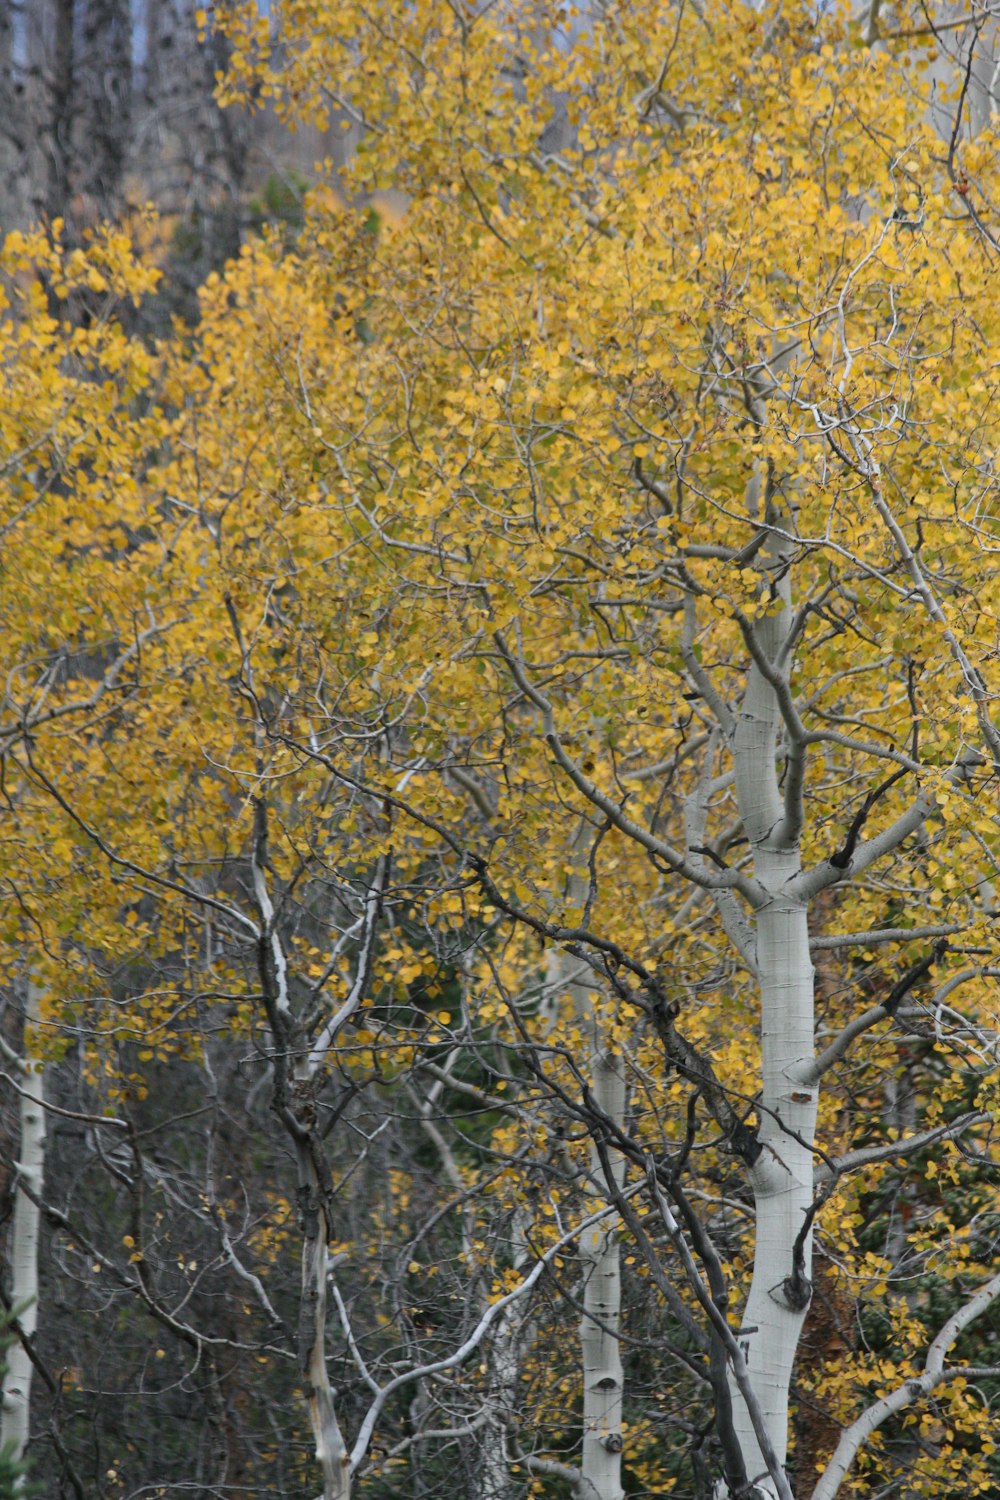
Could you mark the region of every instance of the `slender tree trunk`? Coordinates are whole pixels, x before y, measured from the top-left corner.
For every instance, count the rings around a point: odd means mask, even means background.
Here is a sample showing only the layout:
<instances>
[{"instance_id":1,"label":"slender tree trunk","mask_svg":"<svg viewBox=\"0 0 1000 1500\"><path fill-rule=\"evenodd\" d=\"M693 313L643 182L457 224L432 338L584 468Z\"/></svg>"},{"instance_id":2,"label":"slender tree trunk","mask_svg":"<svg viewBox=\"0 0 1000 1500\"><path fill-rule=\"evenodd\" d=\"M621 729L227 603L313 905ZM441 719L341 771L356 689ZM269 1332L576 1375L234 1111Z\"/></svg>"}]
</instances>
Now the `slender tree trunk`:
<instances>
[{"instance_id":1,"label":"slender tree trunk","mask_svg":"<svg viewBox=\"0 0 1000 1500\"><path fill-rule=\"evenodd\" d=\"M297 1149L299 1173L299 1209L303 1235L299 1346L300 1367L304 1382L314 1439L316 1456L323 1478L323 1500L350 1500L349 1456L337 1419L334 1396L327 1369L326 1344L328 1241L334 1235L327 1214L328 1189L315 1165L311 1140L299 1140Z\"/></svg>"},{"instance_id":2,"label":"slender tree trunk","mask_svg":"<svg viewBox=\"0 0 1000 1500\"><path fill-rule=\"evenodd\" d=\"M268 807L262 798L254 806L254 839L251 863L259 923L258 962L266 1012L276 1046L271 1105L288 1134L296 1162L298 1219L302 1235L301 1290L297 1339L299 1363L323 1485L322 1500L349 1500L351 1484L350 1457L337 1417L334 1392L329 1381L326 1352L327 1327L328 1243L333 1237L330 1174L317 1125L316 1088L326 1044L314 1053L304 1026L291 1007L288 983L288 966L268 885ZM369 930L367 952L369 961L378 913L377 901ZM364 982L360 975L355 986L360 1000Z\"/></svg>"},{"instance_id":3,"label":"slender tree trunk","mask_svg":"<svg viewBox=\"0 0 1000 1500\"><path fill-rule=\"evenodd\" d=\"M512 1500L521 1488L511 1473L508 1430L518 1405L518 1383L521 1370L521 1349L524 1320L519 1308L512 1305L496 1323L492 1344L491 1377L486 1420L483 1428L482 1453L480 1474L481 1500ZM519 1222L514 1227L512 1264L520 1270L527 1260L528 1252L523 1231L524 1226Z\"/></svg>"},{"instance_id":4,"label":"slender tree trunk","mask_svg":"<svg viewBox=\"0 0 1000 1500\"><path fill-rule=\"evenodd\" d=\"M46 1133L44 1102L44 1074L41 1064L32 1060L26 1046L23 1060L16 1070L20 1088L20 1148L17 1162L10 1272L10 1297L20 1329L27 1338L33 1337L37 1324L39 1272L38 1261L40 1215L36 1200L43 1186ZM2 1421L0 1425L0 1447L11 1444L13 1460L18 1461L23 1454L30 1436L30 1407L33 1366L21 1338L14 1339L7 1355L7 1369L2 1388ZM29 1026L37 1017L39 993L28 984L25 1020ZM24 1190L26 1185L34 1199Z\"/></svg>"},{"instance_id":5,"label":"slender tree trunk","mask_svg":"<svg viewBox=\"0 0 1000 1500\"><path fill-rule=\"evenodd\" d=\"M583 1276L583 1310L580 1327L583 1385L583 1425L580 1500L623 1500L621 1477L623 1374L618 1333L621 1314L621 1289L619 1223L616 1215L580 1235L579 1255ZM625 1124L626 1090L621 1061L609 1048L595 1010L595 993L577 976L567 982L576 1018L587 1038L589 1083L597 1107L620 1129ZM600 1200L605 1168L595 1143L590 1150L591 1182L596 1207ZM583 908L588 882L576 872L569 881L569 906ZM615 1185L620 1190L624 1182L624 1163L619 1152L608 1150ZM574 975L578 974L578 961L562 957L562 966L572 965Z\"/></svg>"},{"instance_id":6,"label":"slender tree trunk","mask_svg":"<svg viewBox=\"0 0 1000 1500\"><path fill-rule=\"evenodd\" d=\"M580 1329L583 1370L583 1397L582 1500L621 1500L623 1493L621 1480L623 1375L618 1334L621 1312L620 1250L617 1219L594 1227L581 1235L579 1254L584 1273L583 1312ZM620 1127L624 1123L626 1088L620 1059L606 1049L597 1026L591 1021L591 1085L596 1104ZM612 1152L612 1169L617 1189L623 1188L625 1166L618 1152ZM591 1171L599 1182L604 1172L596 1147L591 1145Z\"/></svg>"},{"instance_id":7,"label":"slender tree trunk","mask_svg":"<svg viewBox=\"0 0 1000 1500\"><path fill-rule=\"evenodd\" d=\"M754 853L754 873L767 895L756 915L756 953L760 992L761 1091L758 1138L761 1150L749 1173L757 1211L753 1277L739 1335L750 1377L777 1459L783 1465L787 1455L789 1390L794 1359L811 1292L811 1233L798 1240L807 1222L813 1196L813 1148L818 1090L808 1079L814 1052L814 973L810 954L807 905L789 893L788 885L800 871L800 819L783 798L776 771L776 746L782 720L776 688L755 662L750 668L745 695L733 737L736 780L741 816ZM776 547L764 557L780 607L754 623L756 643L776 673L789 626L789 558ZM775 1493L744 1399L731 1381L734 1422L750 1481L765 1495Z\"/></svg>"}]
</instances>

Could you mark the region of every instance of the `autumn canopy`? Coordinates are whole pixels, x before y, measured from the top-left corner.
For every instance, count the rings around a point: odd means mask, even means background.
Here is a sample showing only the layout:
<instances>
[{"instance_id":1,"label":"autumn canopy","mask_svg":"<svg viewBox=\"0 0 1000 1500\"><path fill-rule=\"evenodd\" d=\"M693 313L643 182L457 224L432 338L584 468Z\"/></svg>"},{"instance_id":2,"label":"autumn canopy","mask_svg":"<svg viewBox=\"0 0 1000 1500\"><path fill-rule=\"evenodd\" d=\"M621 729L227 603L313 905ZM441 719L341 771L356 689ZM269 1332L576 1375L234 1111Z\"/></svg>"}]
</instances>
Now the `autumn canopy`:
<instances>
[{"instance_id":1,"label":"autumn canopy","mask_svg":"<svg viewBox=\"0 0 1000 1500\"><path fill-rule=\"evenodd\" d=\"M200 23L226 40L222 101L359 136L347 169L318 171L300 232L261 232L201 288L198 320L153 337L141 314L161 281L154 256L121 227L8 233L1 252L0 914L10 1186L14 1316L3 1425L50 1495L621 1500L625 1494L727 1500L1000 1496L992 1407L1000 1397L998 1067L1000 236L995 18L875 3L859 18L838 7L680 0L557 7L534 0L292 0L280 6L222 5Z\"/></svg>"}]
</instances>

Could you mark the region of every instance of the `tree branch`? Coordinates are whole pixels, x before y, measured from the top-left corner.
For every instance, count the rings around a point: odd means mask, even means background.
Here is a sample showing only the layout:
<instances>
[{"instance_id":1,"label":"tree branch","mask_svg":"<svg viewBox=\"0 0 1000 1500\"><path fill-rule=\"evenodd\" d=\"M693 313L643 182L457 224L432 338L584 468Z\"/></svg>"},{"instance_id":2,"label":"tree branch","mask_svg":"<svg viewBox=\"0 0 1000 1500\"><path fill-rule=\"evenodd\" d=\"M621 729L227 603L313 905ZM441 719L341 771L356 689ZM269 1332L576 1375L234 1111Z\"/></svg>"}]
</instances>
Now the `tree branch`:
<instances>
[{"instance_id":1,"label":"tree branch","mask_svg":"<svg viewBox=\"0 0 1000 1500\"><path fill-rule=\"evenodd\" d=\"M1000 1273L982 1286L964 1307L959 1309L942 1327L928 1348L923 1373L914 1379L905 1381L892 1392L876 1402L842 1433L835 1452L812 1493L812 1500L833 1500L862 1446L885 1421L946 1381L968 1373L961 1366L945 1370L944 1356L963 1330L988 1309L1000 1294Z\"/></svg>"},{"instance_id":2,"label":"tree branch","mask_svg":"<svg viewBox=\"0 0 1000 1500\"><path fill-rule=\"evenodd\" d=\"M885 1000L870 1008L847 1024L839 1034L803 1073L802 1081L808 1085L816 1084L829 1068L844 1057L855 1038L882 1020L893 1017L904 997L920 979L926 976L943 955L947 947L947 938L941 938L927 956L912 965L896 983Z\"/></svg>"},{"instance_id":3,"label":"tree branch","mask_svg":"<svg viewBox=\"0 0 1000 1500\"><path fill-rule=\"evenodd\" d=\"M825 1182L831 1174L838 1177L845 1173L876 1162L891 1160L905 1160L940 1141L955 1138L977 1125L990 1122L992 1117L988 1112L970 1111L953 1121L896 1141L858 1149L817 1167L813 1177L816 1182Z\"/></svg>"},{"instance_id":4,"label":"tree branch","mask_svg":"<svg viewBox=\"0 0 1000 1500\"><path fill-rule=\"evenodd\" d=\"M713 876L704 869L693 865L679 852L626 816L619 805L596 786L567 752L554 725L554 715L551 703L530 683L521 666L509 651L498 632L493 638L517 685L528 699L543 713L545 727L544 736L557 762L580 792L608 818L620 831L660 858L676 873L706 890L737 889L754 908L763 903L767 896L756 882L735 869Z\"/></svg>"}]
</instances>

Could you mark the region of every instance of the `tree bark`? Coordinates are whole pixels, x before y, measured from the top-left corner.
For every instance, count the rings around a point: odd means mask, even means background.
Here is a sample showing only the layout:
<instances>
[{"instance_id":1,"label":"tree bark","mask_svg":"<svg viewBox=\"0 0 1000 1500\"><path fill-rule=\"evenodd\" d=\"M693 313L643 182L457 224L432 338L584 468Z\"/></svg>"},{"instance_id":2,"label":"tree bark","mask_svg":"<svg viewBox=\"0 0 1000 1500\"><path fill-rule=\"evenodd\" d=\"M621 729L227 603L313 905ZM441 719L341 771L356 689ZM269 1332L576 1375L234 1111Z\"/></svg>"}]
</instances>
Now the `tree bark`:
<instances>
[{"instance_id":1,"label":"tree bark","mask_svg":"<svg viewBox=\"0 0 1000 1500\"><path fill-rule=\"evenodd\" d=\"M70 200L73 152L75 47L74 40L74 0L55 0L51 62L48 84L47 119L44 124L43 147L46 158L44 209L47 218L51 220L66 215Z\"/></svg>"},{"instance_id":2,"label":"tree bark","mask_svg":"<svg viewBox=\"0 0 1000 1500\"><path fill-rule=\"evenodd\" d=\"M623 1490L621 1481L623 1372L618 1335L621 1312L620 1250L617 1218L581 1233L579 1254L584 1273L583 1311L580 1327L583 1374L582 1500L622 1500ZM605 1047L596 1024L591 1021L591 1090L600 1109L620 1127L624 1124L626 1090L621 1061ZM624 1182L624 1164L619 1152L609 1152L615 1184L620 1191ZM591 1172L599 1180L603 1169L596 1146L591 1144Z\"/></svg>"},{"instance_id":3,"label":"tree bark","mask_svg":"<svg viewBox=\"0 0 1000 1500\"><path fill-rule=\"evenodd\" d=\"M798 1266L793 1251L812 1205L812 1142L815 1128L817 1089L797 1082L812 1054L812 975L805 905L781 897L782 878L797 872L798 859L758 857L757 874L772 896L758 918L758 960L761 976L761 1009L762 1086L759 1140L762 1150L750 1173L756 1208L756 1238L753 1276L739 1335L755 1395L759 1401L777 1458L784 1465L787 1453L789 1385L796 1351L811 1292L811 1234L806 1234ZM745 1402L733 1386L734 1420L749 1478L766 1494L774 1494Z\"/></svg>"},{"instance_id":4,"label":"tree bark","mask_svg":"<svg viewBox=\"0 0 1000 1500\"><path fill-rule=\"evenodd\" d=\"M583 1310L580 1323L583 1388L583 1427L580 1500L621 1500L624 1494L621 1481L623 1372L618 1334L621 1314L621 1288L619 1222L616 1215L580 1234L579 1255L583 1276ZM576 976L566 982L578 1025L585 1033L587 1045L587 1069L594 1100L600 1111L620 1129L625 1125L626 1087L621 1061L608 1046L596 1011L594 990ZM590 1149L591 1190L597 1206L604 1170L600 1152L592 1138ZM569 881L568 905L583 908L588 884L578 872ZM624 1185L624 1161L619 1151L607 1151L616 1190ZM578 961L561 958L564 974L568 965L577 973ZM574 842L579 855L580 836Z\"/></svg>"},{"instance_id":5,"label":"tree bark","mask_svg":"<svg viewBox=\"0 0 1000 1500\"><path fill-rule=\"evenodd\" d=\"M98 218L111 218L120 210L126 162L131 141L133 84L132 61L132 15L128 0L88 0L78 83L81 99L82 138L80 188L85 199L86 211Z\"/></svg>"},{"instance_id":6,"label":"tree bark","mask_svg":"<svg viewBox=\"0 0 1000 1500\"><path fill-rule=\"evenodd\" d=\"M788 682L780 656L790 621L789 558L777 545L764 551L762 569L777 603L750 628L762 662L753 660L732 741L740 813L753 850L755 876L766 895L756 915L756 955L760 993L761 1089L758 1140L761 1149L749 1172L757 1212L753 1277L738 1336L774 1451L783 1466L787 1455L789 1388L797 1346L811 1294L811 1232L798 1244L813 1202L813 1141L819 1088L807 1080L814 1053L814 972L810 954L807 904L787 889L801 868L799 808L788 803L787 788L793 770L786 770L786 797L778 786L775 750L783 719L775 678ZM733 1418L749 1481L764 1495L776 1494L745 1402L731 1376Z\"/></svg>"},{"instance_id":7,"label":"tree bark","mask_svg":"<svg viewBox=\"0 0 1000 1500\"><path fill-rule=\"evenodd\" d=\"M10 1445L14 1462L20 1461L30 1437L30 1409L33 1365L23 1340L33 1338L37 1325L39 1279L38 1264L40 1213L37 1201L43 1188L46 1135L44 1100L44 1071L41 1063L32 1059L27 1044L17 1072L20 1089L20 1147L17 1161L11 1258L10 1298L18 1324L18 1334L7 1353L7 1368L2 1387L2 1420L0 1424L0 1448ZM39 994L29 983L25 1011L27 1026L37 1019ZM18 1490L24 1488L25 1479L17 1480Z\"/></svg>"}]
</instances>

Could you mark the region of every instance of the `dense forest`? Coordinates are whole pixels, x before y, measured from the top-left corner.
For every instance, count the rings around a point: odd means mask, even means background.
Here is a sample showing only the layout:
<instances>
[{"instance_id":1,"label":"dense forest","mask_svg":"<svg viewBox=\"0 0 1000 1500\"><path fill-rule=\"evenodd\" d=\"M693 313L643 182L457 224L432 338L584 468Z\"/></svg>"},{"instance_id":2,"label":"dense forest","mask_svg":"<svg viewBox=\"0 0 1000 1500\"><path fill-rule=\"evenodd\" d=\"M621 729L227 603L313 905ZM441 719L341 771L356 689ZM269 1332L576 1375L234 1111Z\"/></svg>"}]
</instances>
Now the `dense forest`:
<instances>
[{"instance_id":1,"label":"dense forest","mask_svg":"<svg viewBox=\"0 0 1000 1500\"><path fill-rule=\"evenodd\" d=\"M1000 468L1000 47L995 9L732 0L301 0L197 6L187 0L0 0L0 1226L4 1343L0 1495L85 1500L525 1500L835 1500L1000 1500L995 1412L1000 1396Z\"/></svg>"}]
</instances>

